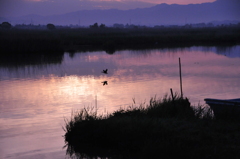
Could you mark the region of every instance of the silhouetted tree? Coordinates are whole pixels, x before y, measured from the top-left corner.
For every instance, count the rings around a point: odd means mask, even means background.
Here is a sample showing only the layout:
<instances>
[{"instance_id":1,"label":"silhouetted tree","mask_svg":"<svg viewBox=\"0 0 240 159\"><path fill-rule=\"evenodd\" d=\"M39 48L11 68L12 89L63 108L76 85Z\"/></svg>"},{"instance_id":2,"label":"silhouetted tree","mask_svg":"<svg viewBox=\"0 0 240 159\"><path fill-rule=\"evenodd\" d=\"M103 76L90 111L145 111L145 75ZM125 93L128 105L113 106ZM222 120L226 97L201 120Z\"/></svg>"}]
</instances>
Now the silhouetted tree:
<instances>
[{"instance_id":1,"label":"silhouetted tree","mask_svg":"<svg viewBox=\"0 0 240 159\"><path fill-rule=\"evenodd\" d=\"M1 27L5 29L9 29L13 26L8 22L2 22Z\"/></svg>"},{"instance_id":2,"label":"silhouetted tree","mask_svg":"<svg viewBox=\"0 0 240 159\"><path fill-rule=\"evenodd\" d=\"M90 25L90 28L98 28L98 23L94 23L93 25Z\"/></svg>"},{"instance_id":3,"label":"silhouetted tree","mask_svg":"<svg viewBox=\"0 0 240 159\"><path fill-rule=\"evenodd\" d=\"M102 24L98 27L103 28L107 27L104 25L106 24Z\"/></svg>"},{"instance_id":4,"label":"silhouetted tree","mask_svg":"<svg viewBox=\"0 0 240 159\"><path fill-rule=\"evenodd\" d=\"M50 23L48 25L47 23L47 27L49 30L53 30L56 29L55 25L54 25Z\"/></svg>"},{"instance_id":5,"label":"silhouetted tree","mask_svg":"<svg viewBox=\"0 0 240 159\"><path fill-rule=\"evenodd\" d=\"M124 28L124 24L120 24L116 23L112 25L114 26L112 27L117 28Z\"/></svg>"}]
</instances>

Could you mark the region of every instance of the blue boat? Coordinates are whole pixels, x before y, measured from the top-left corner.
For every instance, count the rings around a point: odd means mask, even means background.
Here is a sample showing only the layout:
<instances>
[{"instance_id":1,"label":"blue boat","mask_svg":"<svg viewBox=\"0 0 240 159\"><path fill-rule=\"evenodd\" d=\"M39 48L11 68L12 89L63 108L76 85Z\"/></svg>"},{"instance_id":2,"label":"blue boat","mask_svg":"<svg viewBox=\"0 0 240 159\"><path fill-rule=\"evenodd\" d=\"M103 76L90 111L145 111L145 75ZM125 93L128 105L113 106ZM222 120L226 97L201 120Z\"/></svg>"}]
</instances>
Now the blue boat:
<instances>
[{"instance_id":1,"label":"blue boat","mask_svg":"<svg viewBox=\"0 0 240 159\"><path fill-rule=\"evenodd\" d=\"M206 104L208 104L213 111L215 117L218 118L236 118L236 117L240 119L240 98L234 99L227 99L225 100L221 99L217 99L207 98L203 100L205 100Z\"/></svg>"}]
</instances>

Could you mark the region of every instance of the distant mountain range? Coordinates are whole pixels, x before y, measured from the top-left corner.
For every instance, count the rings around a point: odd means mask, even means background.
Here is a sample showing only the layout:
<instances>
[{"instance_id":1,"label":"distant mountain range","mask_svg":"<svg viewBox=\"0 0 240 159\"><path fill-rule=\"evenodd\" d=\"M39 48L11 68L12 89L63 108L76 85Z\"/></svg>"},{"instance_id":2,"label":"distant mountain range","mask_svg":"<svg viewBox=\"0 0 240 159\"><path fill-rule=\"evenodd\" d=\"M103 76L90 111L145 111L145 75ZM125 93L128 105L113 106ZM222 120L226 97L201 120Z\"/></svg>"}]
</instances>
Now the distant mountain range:
<instances>
[{"instance_id":1,"label":"distant mountain range","mask_svg":"<svg viewBox=\"0 0 240 159\"><path fill-rule=\"evenodd\" d=\"M51 23L57 25L71 25L69 24L87 26L96 23L108 25L113 25L114 23L123 24L145 25L149 26L158 25L180 25L192 23L206 23L214 21L230 21L235 23L240 22L240 0L217 0L216 2L210 3L195 4L183 5L171 4L173 5L164 4L160 4L153 7L145 8L141 9L121 10L114 9L104 10L82 10L75 12L71 12L66 14L46 16L34 15L30 15L18 17L10 17L6 18L4 17L0 18L0 22L7 21L13 24L29 24L31 23L36 25L39 24L44 24Z\"/></svg>"}]
</instances>

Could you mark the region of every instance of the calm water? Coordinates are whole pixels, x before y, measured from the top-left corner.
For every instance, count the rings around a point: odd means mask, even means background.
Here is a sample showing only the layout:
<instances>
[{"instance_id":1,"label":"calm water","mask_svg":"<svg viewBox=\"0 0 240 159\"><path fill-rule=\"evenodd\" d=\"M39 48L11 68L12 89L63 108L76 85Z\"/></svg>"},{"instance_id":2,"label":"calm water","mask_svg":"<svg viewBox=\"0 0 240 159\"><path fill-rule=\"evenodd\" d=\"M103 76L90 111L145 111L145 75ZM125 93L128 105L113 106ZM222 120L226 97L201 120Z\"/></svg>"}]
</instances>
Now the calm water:
<instances>
[{"instance_id":1,"label":"calm water","mask_svg":"<svg viewBox=\"0 0 240 159\"><path fill-rule=\"evenodd\" d=\"M14 159L47 158L67 158L65 149L63 149L64 143L63 134L64 118L70 118L72 111L85 107L97 105L98 111L101 114L109 113L121 107L126 107L133 104L133 97L137 104L147 102L153 96L161 97L167 93L170 94L170 87L175 92L180 92L179 83L179 76L178 59L180 56L182 62L183 92L190 100L195 105L199 104L204 104L203 98L240 98L240 46L228 47L230 48L218 47L199 47L167 49L136 51L118 51L112 55L107 54L104 52L95 52L77 53L73 55L65 54L62 60L53 63L49 62L28 65L0 65L0 158ZM101 73L102 70L108 68L108 74ZM104 86L101 82L106 80L109 84Z\"/></svg>"}]
</instances>

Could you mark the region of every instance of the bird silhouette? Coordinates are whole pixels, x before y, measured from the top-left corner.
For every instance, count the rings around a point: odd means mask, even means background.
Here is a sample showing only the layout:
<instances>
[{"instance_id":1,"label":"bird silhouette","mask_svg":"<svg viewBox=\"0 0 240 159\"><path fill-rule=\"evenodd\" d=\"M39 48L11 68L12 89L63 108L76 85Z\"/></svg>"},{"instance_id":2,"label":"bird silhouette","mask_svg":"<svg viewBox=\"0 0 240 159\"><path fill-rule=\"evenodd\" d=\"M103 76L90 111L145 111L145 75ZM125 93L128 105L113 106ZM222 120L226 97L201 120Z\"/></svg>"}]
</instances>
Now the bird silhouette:
<instances>
[{"instance_id":1,"label":"bird silhouette","mask_svg":"<svg viewBox=\"0 0 240 159\"><path fill-rule=\"evenodd\" d=\"M108 82L106 81L104 81L100 83L103 83L103 87L105 85L108 85Z\"/></svg>"},{"instance_id":2,"label":"bird silhouette","mask_svg":"<svg viewBox=\"0 0 240 159\"><path fill-rule=\"evenodd\" d=\"M108 69L104 70L101 72L107 74L108 73Z\"/></svg>"}]
</instances>

